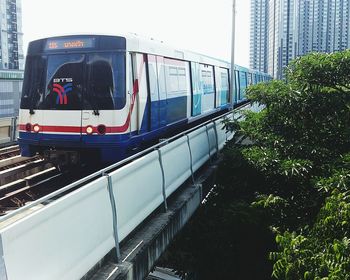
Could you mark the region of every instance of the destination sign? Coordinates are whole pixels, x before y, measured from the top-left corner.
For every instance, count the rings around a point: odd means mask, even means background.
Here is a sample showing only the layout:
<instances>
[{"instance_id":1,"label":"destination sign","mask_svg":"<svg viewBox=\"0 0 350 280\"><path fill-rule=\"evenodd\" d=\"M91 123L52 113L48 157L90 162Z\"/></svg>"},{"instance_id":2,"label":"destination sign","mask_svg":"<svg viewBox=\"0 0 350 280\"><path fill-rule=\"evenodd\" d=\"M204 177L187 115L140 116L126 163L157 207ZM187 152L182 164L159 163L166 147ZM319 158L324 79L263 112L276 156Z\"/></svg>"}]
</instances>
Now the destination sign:
<instances>
[{"instance_id":1,"label":"destination sign","mask_svg":"<svg viewBox=\"0 0 350 280\"><path fill-rule=\"evenodd\" d=\"M95 39L93 38L71 38L67 39L51 39L47 40L45 48L45 50L56 50L71 49L75 49L94 48L95 46Z\"/></svg>"}]
</instances>

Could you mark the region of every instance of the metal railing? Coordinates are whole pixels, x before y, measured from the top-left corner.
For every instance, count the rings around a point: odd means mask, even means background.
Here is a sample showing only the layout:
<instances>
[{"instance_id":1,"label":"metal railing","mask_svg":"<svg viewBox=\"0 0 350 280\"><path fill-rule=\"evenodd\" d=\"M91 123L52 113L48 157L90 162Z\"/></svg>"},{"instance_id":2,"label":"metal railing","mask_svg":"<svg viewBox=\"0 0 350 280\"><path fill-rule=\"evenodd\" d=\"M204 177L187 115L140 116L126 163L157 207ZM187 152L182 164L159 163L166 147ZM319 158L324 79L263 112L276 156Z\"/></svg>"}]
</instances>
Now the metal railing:
<instances>
[{"instance_id":1,"label":"metal railing","mask_svg":"<svg viewBox=\"0 0 350 280\"><path fill-rule=\"evenodd\" d=\"M24 206L0 218L0 223L27 210L52 199L62 194L87 183L94 179L105 176L110 172L115 170L120 167L153 151L157 150L162 147L182 137L187 135L192 132L213 122L217 120L221 119L229 115L232 115L233 111L231 111L200 124L192 128L174 136L163 141L136 154L100 170L90 175L56 191L37 200L27 204ZM235 111L243 108L247 106L246 104L235 109ZM193 179L193 171L191 166L191 173Z\"/></svg>"},{"instance_id":2,"label":"metal railing","mask_svg":"<svg viewBox=\"0 0 350 280\"><path fill-rule=\"evenodd\" d=\"M233 138L235 132L227 132L223 127L223 120L237 118L240 114L234 111L213 119L170 138L131 157L103 169L2 217L0 222L4 222L0 232L0 267L4 266L7 279L21 279L25 278L40 279L77 279L83 276L96 263L114 248L118 261L120 256L119 244L159 206L164 205L164 211L167 207L167 199L188 179L194 178L197 170L222 149L227 141ZM23 269L16 269L20 263ZM13 221L8 219L17 215ZM28 211L28 216L21 212ZM40 266L45 261L45 267Z\"/></svg>"}]
</instances>

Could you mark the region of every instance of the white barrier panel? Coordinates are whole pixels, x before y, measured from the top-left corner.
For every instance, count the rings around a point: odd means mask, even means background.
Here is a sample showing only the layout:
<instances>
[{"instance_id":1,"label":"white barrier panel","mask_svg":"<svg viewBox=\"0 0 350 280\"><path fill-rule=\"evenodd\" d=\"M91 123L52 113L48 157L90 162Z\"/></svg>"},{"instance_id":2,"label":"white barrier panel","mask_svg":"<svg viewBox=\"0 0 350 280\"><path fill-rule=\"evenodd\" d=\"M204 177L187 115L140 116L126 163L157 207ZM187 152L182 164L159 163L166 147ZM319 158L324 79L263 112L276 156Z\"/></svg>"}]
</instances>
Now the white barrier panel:
<instances>
[{"instance_id":1,"label":"white barrier panel","mask_svg":"<svg viewBox=\"0 0 350 280\"><path fill-rule=\"evenodd\" d=\"M233 121L233 120L238 118L240 115L240 114L233 112L235 113L228 114L226 117L227 120L229 121ZM235 132L227 131L226 134L226 141L232 140Z\"/></svg>"},{"instance_id":2,"label":"white barrier panel","mask_svg":"<svg viewBox=\"0 0 350 280\"><path fill-rule=\"evenodd\" d=\"M119 241L123 240L129 233L133 230L150 214L163 202L162 187L162 174L159 159L158 152L155 151L115 171L110 174L112 180L114 196L116 201L118 228L118 233Z\"/></svg>"},{"instance_id":3,"label":"white barrier panel","mask_svg":"<svg viewBox=\"0 0 350 280\"><path fill-rule=\"evenodd\" d=\"M225 119L223 118L214 122L216 128L218 143L218 147L220 151L224 146L226 142L226 138L228 133L224 127L223 120Z\"/></svg>"},{"instance_id":4,"label":"white barrier panel","mask_svg":"<svg viewBox=\"0 0 350 280\"><path fill-rule=\"evenodd\" d=\"M210 156L212 156L216 153L218 152L217 149L218 145L217 141L217 137L215 129L215 124L212 122L207 125L206 126L207 130L207 134L209 142Z\"/></svg>"},{"instance_id":5,"label":"white barrier panel","mask_svg":"<svg viewBox=\"0 0 350 280\"><path fill-rule=\"evenodd\" d=\"M177 189L181 185L191 176L191 160L186 136L185 136L165 146L160 149L162 157L163 168L165 177L165 182L166 198Z\"/></svg>"},{"instance_id":6,"label":"white barrier panel","mask_svg":"<svg viewBox=\"0 0 350 280\"><path fill-rule=\"evenodd\" d=\"M0 231L3 249L3 259L5 263L7 278L11 280L18 280L79 279L114 247L112 214L106 178L101 178L61 198L23 219Z\"/></svg>"},{"instance_id":7,"label":"white barrier panel","mask_svg":"<svg viewBox=\"0 0 350 280\"><path fill-rule=\"evenodd\" d=\"M262 105L256 102L254 102L254 104L253 102L249 108L250 111L257 113L263 110L266 106L264 105Z\"/></svg>"},{"instance_id":8,"label":"white barrier panel","mask_svg":"<svg viewBox=\"0 0 350 280\"><path fill-rule=\"evenodd\" d=\"M193 168L193 172L194 172L200 168L209 158L209 146L208 139L206 131L206 127L203 127L189 134L190 145L192 156Z\"/></svg>"},{"instance_id":9,"label":"white barrier panel","mask_svg":"<svg viewBox=\"0 0 350 280\"><path fill-rule=\"evenodd\" d=\"M78 279L82 277L115 246L112 210L108 187L108 177L103 177L63 197L21 220L16 222L0 231L0 278L13 280L22 279L44 280L49 279ZM209 152L212 156L217 152L217 148L222 149L227 139L232 139L234 134L223 129L222 118L189 134L185 136L137 160L111 173L110 177L116 206L119 242L121 241L158 207L164 202L163 189L164 182L166 198L191 176L191 159L188 144L191 151L193 172L199 169L209 158ZM235 117L231 114L226 117L231 120ZM161 155L161 165L159 155Z\"/></svg>"}]
</instances>

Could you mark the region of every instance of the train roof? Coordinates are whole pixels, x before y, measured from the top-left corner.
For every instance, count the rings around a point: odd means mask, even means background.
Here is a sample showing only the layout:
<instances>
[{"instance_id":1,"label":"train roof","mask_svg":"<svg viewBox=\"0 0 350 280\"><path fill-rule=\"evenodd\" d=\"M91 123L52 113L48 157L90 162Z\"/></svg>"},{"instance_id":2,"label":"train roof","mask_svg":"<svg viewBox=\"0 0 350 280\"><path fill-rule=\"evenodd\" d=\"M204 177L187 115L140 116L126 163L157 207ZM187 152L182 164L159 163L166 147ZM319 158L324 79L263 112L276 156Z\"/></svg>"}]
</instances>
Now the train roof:
<instances>
[{"instance_id":1,"label":"train roof","mask_svg":"<svg viewBox=\"0 0 350 280\"><path fill-rule=\"evenodd\" d=\"M186 50L173 48L162 41L155 40L151 38L146 38L132 33L127 34L67 34L63 35L44 38L31 42L32 43L55 38L64 38L84 36L84 37L89 36L114 37L125 38L126 42L126 50L135 52L146 53L156 55L183 60L191 61L211 65L213 65L226 68L230 68L231 63L221 59L214 58L209 56ZM235 70L244 71L249 71L253 73L266 75L268 74L264 73L244 67L235 64Z\"/></svg>"},{"instance_id":2,"label":"train roof","mask_svg":"<svg viewBox=\"0 0 350 280\"><path fill-rule=\"evenodd\" d=\"M226 61L219 59L214 58L209 56L186 50L173 48L165 43L152 39L144 38L134 34L129 34L125 36L127 43L127 49L130 51L141 52L164 56L165 57L178 58L176 59L198 62L200 63L214 65L222 67L229 68L231 64Z\"/></svg>"}]
</instances>

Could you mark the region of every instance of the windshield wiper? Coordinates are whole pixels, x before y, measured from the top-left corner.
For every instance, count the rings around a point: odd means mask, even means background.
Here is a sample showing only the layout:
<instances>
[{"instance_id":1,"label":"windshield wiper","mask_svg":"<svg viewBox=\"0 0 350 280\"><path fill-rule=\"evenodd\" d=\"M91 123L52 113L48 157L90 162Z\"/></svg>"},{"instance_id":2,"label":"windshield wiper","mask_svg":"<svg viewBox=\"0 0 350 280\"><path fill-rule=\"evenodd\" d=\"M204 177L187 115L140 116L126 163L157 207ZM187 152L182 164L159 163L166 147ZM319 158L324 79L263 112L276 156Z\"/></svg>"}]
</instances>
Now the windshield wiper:
<instances>
[{"instance_id":1,"label":"windshield wiper","mask_svg":"<svg viewBox=\"0 0 350 280\"><path fill-rule=\"evenodd\" d=\"M35 104L34 104L36 99L39 100L42 95L42 93L40 93L40 91L39 87L42 83L43 79L43 68L42 71L39 71L40 73L39 79L36 82L33 87L30 88L31 97L30 104L29 112L31 115L35 114L34 108ZM39 95L39 99L37 98Z\"/></svg>"},{"instance_id":2,"label":"windshield wiper","mask_svg":"<svg viewBox=\"0 0 350 280\"><path fill-rule=\"evenodd\" d=\"M99 112L98 99L97 101L98 96L95 94L94 85L95 84L91 84L90 86L90 90L89 94L90 96L90 100L93 110L93 114L97 116L101 115L100 114Z\"/></svg>"},{"instance_id":3,"label":"windshield wiper","mask_svg":"<svg viewBox=\"0 0 350 280\"><path fill-rule=\"evenodd\" d=\"M30 98L31 96L29 106L29 111L30 115L31 115L35 114L34 107L34 94L32 94L31 93ZM32 90L29 91L32 92Z\"/></svg>"}]
</instances>

